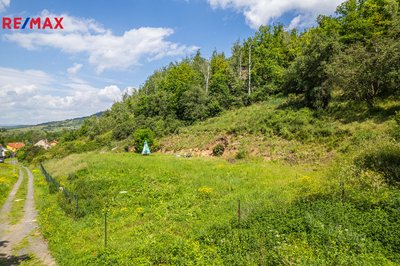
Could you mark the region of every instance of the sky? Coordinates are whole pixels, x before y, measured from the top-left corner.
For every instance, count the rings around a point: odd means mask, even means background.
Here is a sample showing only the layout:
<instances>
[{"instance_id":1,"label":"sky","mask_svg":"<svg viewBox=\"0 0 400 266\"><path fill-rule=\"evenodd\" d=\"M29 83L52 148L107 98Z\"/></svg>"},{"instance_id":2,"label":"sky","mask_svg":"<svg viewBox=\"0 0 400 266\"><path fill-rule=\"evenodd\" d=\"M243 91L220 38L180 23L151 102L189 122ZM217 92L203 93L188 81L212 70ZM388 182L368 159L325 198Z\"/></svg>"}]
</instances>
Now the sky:
<instances>
[{"instance_id":1,"label":"sky","mask_svg":"<svg viewBox=\"0 0 400 266\"><path fill-rule=\"evenodd\" d=\"M318 14L331 15L343 0L159 0L88 0L84 1L72 0L0 0L0 96L0 125L31 125L51 121L56 121L90 115L110 108L124 93L140 87L153 72L167 65L193 55L198 49L208 59L214 50L230 55L230 50L234 41L250 38L260 26L281 23L288 29L295 28L303 29L314 26ZM52 29L13 29L3 28L3 18L13 18L21 18L21 27L27 17L44 19L48 16L55 25L54 18L62 19L62 28Z\"/></svg>"}]
</instances>

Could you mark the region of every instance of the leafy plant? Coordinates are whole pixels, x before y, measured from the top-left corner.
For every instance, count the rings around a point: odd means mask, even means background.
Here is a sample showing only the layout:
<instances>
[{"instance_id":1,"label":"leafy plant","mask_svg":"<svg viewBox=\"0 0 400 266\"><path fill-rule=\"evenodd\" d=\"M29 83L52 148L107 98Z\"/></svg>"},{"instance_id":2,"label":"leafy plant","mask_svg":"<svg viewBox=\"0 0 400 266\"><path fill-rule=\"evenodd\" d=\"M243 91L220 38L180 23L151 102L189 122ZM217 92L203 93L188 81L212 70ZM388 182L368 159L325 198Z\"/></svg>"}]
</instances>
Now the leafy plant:
<instances>
[{"instance_id":1,"label":"leafy plant","mask_svg":"<svg viewBox=\"0 0 400 266\"><path fill-rule=\"evenodd\" d=\"M213 156L222 156L225 150L225 146L223 144L219 143L218 144L214 146L212 152Z\"/></svg>"},{"instance_id":2,"label":"leafy plant","mask_svg":"<svg viewBox=\"0 0 400 266\"><path fill-rule=\"evenodd\" d=\"M381 173L385 178L389 184L396 185L400 184L400 144L386 144L384 145L380 145L369 150L368 150L357 157L355 162L357 166L361 169L372 170Z\"/></svg>"},{"instance_id":3,"label":"leafy plant","mask_svg":"<svg viewBox=\"0 0 400 266\"><path fill-rule=\"evenodd\" d=\"M244 149L243 148L239 149L239 150L235 156L235 158L239 160L244 159L248 156L248 152Z\"/></svg>"}]
</instances>

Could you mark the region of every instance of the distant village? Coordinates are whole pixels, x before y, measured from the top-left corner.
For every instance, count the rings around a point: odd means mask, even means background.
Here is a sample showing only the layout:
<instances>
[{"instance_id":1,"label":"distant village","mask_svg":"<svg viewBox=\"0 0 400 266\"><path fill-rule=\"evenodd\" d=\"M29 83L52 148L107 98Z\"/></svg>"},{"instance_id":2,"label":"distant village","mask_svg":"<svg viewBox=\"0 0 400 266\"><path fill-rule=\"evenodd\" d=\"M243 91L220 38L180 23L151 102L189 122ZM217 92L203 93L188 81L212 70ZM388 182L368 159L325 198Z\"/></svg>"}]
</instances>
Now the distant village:
<instances>
[{"instance_id":1,"label":"distant village","mask_svg":"<svg viewBox=\"0 0 400 266\"><path fill-rule=\"evenodd\" d=\"M13 142L7 144L4 148L1 144L0 147L0 157L7 157L7 155L8 153L12 155L16 153L16 152L24 147L25 147L25 143L21 142ZM46 150L47 150L57 145L58 143L59 142L55 140L51 141L48 141L47 139L44 139L40 140L32 146L39 147L40 147Z\"/></svg>"}]
</instances>

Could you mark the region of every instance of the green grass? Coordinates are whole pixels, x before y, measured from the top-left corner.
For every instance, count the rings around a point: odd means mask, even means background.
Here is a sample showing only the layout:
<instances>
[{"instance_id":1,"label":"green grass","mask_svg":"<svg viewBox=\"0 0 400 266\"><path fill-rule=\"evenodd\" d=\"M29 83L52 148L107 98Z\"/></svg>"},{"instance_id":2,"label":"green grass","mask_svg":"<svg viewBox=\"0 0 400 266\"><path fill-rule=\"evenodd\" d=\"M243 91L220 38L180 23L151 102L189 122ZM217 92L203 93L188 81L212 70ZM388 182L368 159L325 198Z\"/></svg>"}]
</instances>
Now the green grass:
<instances>
[{"instance_id":1,"label":"green grass","mask_svg":"<svg viewBox=\"0 0 400 266\"><path fill-rule=\"evenodd\" d=\"M295 108L290 106L286 98L271 98L269 101L235 110L224 112L221 116L212 118L195 124L189 127L181 128L178 133L160 139L162 150L166 152L182 152L203 155L211 155L213 147L221 142L227 145L223 158L235 158L241 150L245 152L250 158L259 157L269 160L279 160L283 159L290 163L309 163L316 164L328 162L338 154L348 153L359 149L360 144L373 139L378 139L387 135L393 124L390 118L399 105L399 101L379 107L380 112L374 116L368 111L364 117L356 117L356 110L351 110L355 113L343 113L343 108L335 106L326 111L313 111L307 108ZM386 118L381 117L382 112L386 114Z\"/></svg>"},{"instance_id":2,"label":"green grass","mask_svg":"<svg viewBox=\"0 0 400 266\"><path fill-rule=\"evenodd\" d=\"M161 155L147 157L131 154L103 154L89 153L70 156L61 160L48 162L45 166L65 187L79 195L79 211L75 212L75 204L66 202L61 192L51 194L43 177L37 184L36 199L39 205L41 230L49 241L50 249L60 265L83 264L108 265L164 264L169 265L255 265L259 264L342 265L400 265L400 194L398 190L378 182L379 175L370 172L357 176L340 162L334 167L311 168L306 165L291 166L283 163L255 160L231 163L221 159L193 158L187 159ZM104 249L104 210L108 205L108 247ZM238 199L241 203L241 218L238 224ZM344 198L342 192L341 179L344 183ZM36 169L35 174L37 178L41 176ZM119 191L128 191L122 195Z\"/></svg>"},{"instance_id":3,"label":"green grass","mask_svg":"<svg viewBox=\"0 0 400 266\"><path fill-rule=\"evenodd\" d=\"M6 163L0 163L0 205L1 207L7 198L15 182L17 181L18 177L18 170L15 170L13 165Z\"/></svg>"},{"instance_id":4,"label":"green grass","mask_svg":"<svg viewBox=\"0 0 400 266\"><path fill-rule=\"evenodd\" d=\"M64 202L60 193L48 195L47 184L42 181L38 183L39 192L37 198L40 208L40 223L45 237L49 239L50 248L61 265L78 264L96 261L100 262L109 252L121 257L121 262L131 257L133 261L159 264L163 262L172 263L181 256L188 262L195 258L188 258L195 252L200 259L210 263L219 262L218 255L212 247L202 246L198 239L210 226L227 224L236 215L238 199L242 201L243 219L254 207L288 204L295 199L298 191L297 186L306 176L317 183L322 182L317 176L317 172L310 169L303 169L278 163L267 163L259 162L231 164L223 160L203 159L183 159L170 156L155 155L147 157L130 154L100 154L91 153L83 155L72 155L60 161L54 161L46 164L48 171L56 176L65 187L78 193L80 198L80 214L84 217L74 220L74 211L68 212L70 207L64 208ZM103 209L114 196L118 196L109 212L109 251L103 250ZM105 264L113 260L104 259ZM118 191L128 191L120 195Z\"/></svg>"},{"instance_id":5,"label":"green grass","mask_svg":"<svg viewBox=\"0 0 400 266\"><path fill-rule=\"evenodd\" d=\"M24 172L24 177L20 186L15 196L14 201L11 207L10 213L9 214L9 218L10 224L14 225L18 223L20 221L24 214L24 208L26 199L28 183L28 179L25 173Z\"/></svg>"}]
</instances>

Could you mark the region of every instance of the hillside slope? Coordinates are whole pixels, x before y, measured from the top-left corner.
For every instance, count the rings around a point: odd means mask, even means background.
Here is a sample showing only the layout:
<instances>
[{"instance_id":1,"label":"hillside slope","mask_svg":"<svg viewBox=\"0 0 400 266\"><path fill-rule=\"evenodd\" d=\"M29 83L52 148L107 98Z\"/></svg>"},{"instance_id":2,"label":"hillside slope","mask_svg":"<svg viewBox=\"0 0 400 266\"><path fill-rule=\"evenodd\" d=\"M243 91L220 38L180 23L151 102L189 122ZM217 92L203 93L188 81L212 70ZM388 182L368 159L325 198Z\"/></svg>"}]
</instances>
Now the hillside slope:
<instances>
[{"instance_id":1,"label":"hillside slope","mask_svg":"<svg viewBox=\"0 0 400 266\"><path fill-rule=\"evenodd\" d=\"M175 134L165 137L160 140L162 151L166 153L177 153L205 156L212 156L214 147L220 144L224 146L225 150L223 157L228 159L248 157L262 157L267 160L278 160L283 159L291 163L302 162L317 163L331 160L337 153L344 154L349 153L360 148L360 146L375 140L390 139L394 124L393 117L396 110L400 110L400 101L387 101L380 103L376 109L370 110L360 105L347 106L339 105L333 107L328 111L313 111L308 108L296 108L288 98L272 98L264 103L257 104L231 111L226 111L220 116L200 122L188 127L182 128Z\"/></svg>"},{"instance_id":2,"label":"hillside slope","mask_svg":"<svg viewBox=\"0 0 400 266\"><path fill-rule=\"evenodd\" d=\"M58 121L54 121L42 123L34 125L25 125L5 126L3 127L5 130L17 132L19 131L40 130L51 132L56 132L64 130L70 130L77 129L82 125L84 120L91 117L100 117L103 113L104 112L100 112L90 116L74 118L73 119L69 119ZM1 125L0 128L2 127Z\"/></svg>"}]
</instances>

